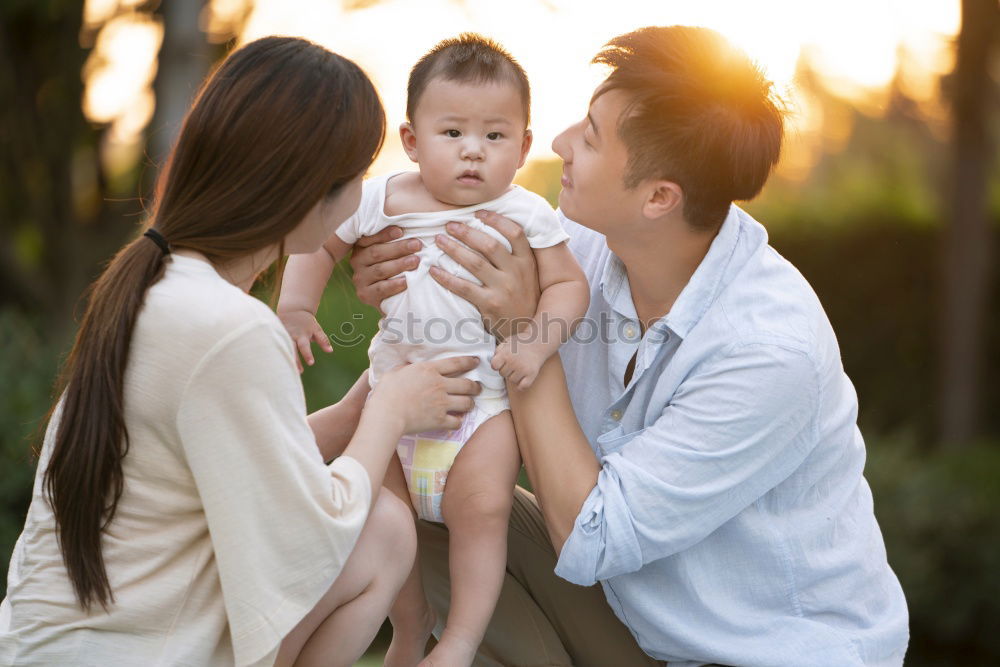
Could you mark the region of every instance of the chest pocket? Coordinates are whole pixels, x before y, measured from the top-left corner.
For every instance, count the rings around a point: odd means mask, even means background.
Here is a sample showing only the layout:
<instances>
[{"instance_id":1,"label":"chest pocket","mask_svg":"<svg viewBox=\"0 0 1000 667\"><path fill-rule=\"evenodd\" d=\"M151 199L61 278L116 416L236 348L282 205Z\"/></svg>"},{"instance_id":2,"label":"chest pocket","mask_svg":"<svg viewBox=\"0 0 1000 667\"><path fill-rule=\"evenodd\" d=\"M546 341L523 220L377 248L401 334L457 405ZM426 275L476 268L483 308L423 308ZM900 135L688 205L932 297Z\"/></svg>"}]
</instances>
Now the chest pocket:
<instances>
[{"instance_id":1,"label":"chest pocket","mask_svg":"<svg viewBox=\"0 0 1000 667\"><path fill-rule=\"evenodd\" d=\"M598 437L596 443L602 454L607 455L618 451L624 446L635 438L639 436L646 430L645 428L625 433L622 425L618 424L615 428Z\"/></svg>"}]
</instances>

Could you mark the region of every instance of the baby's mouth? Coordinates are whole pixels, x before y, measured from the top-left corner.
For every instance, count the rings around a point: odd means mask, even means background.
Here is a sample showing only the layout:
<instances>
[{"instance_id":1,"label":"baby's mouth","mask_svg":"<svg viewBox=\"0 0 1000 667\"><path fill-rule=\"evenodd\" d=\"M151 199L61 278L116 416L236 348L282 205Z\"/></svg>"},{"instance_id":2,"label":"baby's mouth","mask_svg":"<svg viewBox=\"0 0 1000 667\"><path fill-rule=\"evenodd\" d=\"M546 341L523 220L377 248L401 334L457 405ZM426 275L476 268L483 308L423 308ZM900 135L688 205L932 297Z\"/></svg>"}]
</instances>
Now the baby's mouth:
<instances>
[{"instance_id":1,"label":"baby's mouth","mask_svg":"<svg viewBox=\"0 0 1000 667\"><path fill-rule=\"evenodd\" d=\"M484 181L477 170L466 170L456 179L461 183L469 185L476 185L480 184Z\"/></svg>"}]
</instances>

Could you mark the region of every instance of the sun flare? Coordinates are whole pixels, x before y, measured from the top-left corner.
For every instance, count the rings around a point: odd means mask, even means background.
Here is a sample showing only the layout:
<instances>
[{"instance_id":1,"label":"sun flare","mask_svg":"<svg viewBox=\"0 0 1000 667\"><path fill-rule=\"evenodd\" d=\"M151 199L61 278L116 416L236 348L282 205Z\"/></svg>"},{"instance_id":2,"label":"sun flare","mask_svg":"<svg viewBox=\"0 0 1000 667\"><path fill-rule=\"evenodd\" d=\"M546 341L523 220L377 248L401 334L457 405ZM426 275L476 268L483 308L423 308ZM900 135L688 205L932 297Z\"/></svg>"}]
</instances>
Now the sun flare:
<instances>
[{"instance_id":1,"label":"sun flare","mask_svg":"<svg viewBox=\"0 0 1000 667\"><path fill-rule=\"evenodd\" d=\"M532 82L534 143L530 158L552 158L551 139L584 112L593 88L604 77L601 70L588 62L610 37L646 25L691 24L715 28L756 59L792 109L788 148L780 168L788 175L804 177L821 151L830 147L843 132L830 118L824 118L796 86L796 75L804 61L822 77L825 86L870 113L879 113L886 100L888 84L893 80L931 116L942 113L936 81L952 67L952 41L960 26L959 0L843 0L833 3L810 0L702 0L698 2L631 0L508 0L501 12L491 0L384 0L376 2L348 3L325 0L212 0L205 25L210 27L249 6L249 17L238 40L240 44L268 34L299 35L313 40L358 62L374 80L384 99L392 128L403 121L406 81L410 67L435 42L463 31L481 32L500 41L524 65ZM116 4L113 0L87 0L84 22L91 26L106 21L97 39L88 72L84 108L91 121L114 123L118 140L136 140L152 114L151 83L163 27L137 13L112 18ZM403 168L409 165L393 131L373 171Z\"/></svg>"}]
</instances>

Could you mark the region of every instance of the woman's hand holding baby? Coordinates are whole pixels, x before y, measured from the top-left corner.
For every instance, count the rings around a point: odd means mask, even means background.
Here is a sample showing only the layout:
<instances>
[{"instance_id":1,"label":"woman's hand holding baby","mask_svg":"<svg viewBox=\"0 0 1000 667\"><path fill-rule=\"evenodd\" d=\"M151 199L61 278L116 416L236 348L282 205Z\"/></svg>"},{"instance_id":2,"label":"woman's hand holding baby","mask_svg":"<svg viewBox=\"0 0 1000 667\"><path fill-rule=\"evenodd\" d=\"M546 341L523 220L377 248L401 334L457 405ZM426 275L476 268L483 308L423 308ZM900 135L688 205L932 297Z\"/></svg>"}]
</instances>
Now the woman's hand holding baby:
<instances>
[{"instance_id":1,"label":"woman's hand holding baby","mask_svg":"<svg viewBox=\"0 0 1000 667\"><path fill-rule=\"evenodd\" d=\"M474 402L472 397L481 392L479 383L467 378L453 377L471 370L479 363L476 357L462 356L400 366L382 376L368 401L368 406L377 405L374 413L383 418L395 418L401 420L399 424L405 434L438 429L454 430L461 425L462 415L472 409Z\"/></svg>"}]
</instances>

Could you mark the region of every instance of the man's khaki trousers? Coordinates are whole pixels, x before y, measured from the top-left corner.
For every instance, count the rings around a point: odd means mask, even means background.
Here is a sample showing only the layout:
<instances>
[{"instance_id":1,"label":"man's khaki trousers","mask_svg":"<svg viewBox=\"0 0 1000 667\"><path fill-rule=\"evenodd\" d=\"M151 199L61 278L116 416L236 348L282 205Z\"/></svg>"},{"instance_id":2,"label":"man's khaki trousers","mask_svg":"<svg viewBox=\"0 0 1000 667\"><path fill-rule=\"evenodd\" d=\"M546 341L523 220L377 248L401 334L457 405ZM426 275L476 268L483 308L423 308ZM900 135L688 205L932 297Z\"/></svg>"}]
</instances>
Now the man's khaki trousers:
<instances>
[{"instance_id":1,"label":"man's khaki trousers","mask_svg":"<svg viewBox=\"0 0 1000 667\"><path fill-rule=\"evenodd\" d=\"M545 666L620 667L664 665L643 653L630 633L611 611L600 585L581 587L557 577L553 572L557 560L534 495L517 486L509 526L507 571L498 603L474 665L478 667L540 667ZM429 601L441 620L446 618L449 603L448 532L444 525L418 521L419 554L424 584Z\"/></svg>"}]
</instances>

